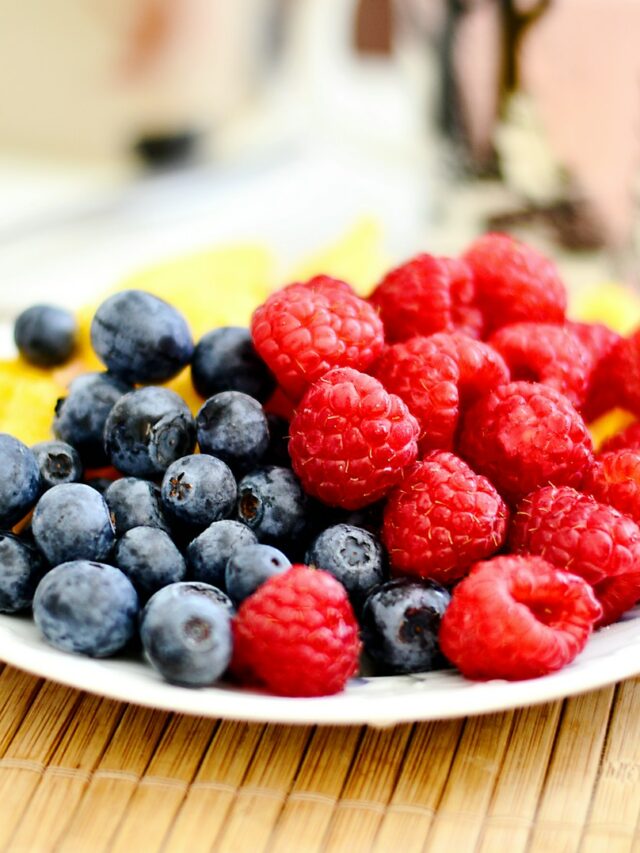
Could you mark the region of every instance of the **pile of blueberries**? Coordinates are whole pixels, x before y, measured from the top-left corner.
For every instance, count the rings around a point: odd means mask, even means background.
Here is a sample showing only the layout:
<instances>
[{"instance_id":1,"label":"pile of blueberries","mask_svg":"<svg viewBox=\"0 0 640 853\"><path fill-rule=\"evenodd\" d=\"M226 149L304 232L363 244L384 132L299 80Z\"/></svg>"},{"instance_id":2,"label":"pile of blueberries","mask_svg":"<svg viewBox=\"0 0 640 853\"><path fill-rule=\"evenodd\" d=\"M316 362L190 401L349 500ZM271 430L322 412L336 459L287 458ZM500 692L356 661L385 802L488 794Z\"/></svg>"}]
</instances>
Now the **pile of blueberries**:
<instances>
[{"instance_id":1,"label":"pile of blueberries","mask_svg":"<svg viewBox=\"0 0 640 853\"><path fill-rule=\"evenodd\" d=\"M381 521L379 506L351 513L319 504L304 493L291 467L287 451L287 421L262 408L275 389L273 378L254 350L248 329L224 326L205 335L195 347L186 321L172 306L146 292L129 290L108 298L97 310L91 326L91 343L107 371L78 376L56 407L53 422L54 439L29 448L11 436L1 433L0 528L11 532L0 533L0 611L12 614L30 610L45 641L62 650L99 657L142 647L151 664L169 681L192 686L211 684L226 672L232 655L232 620L235 609L268 578L301 561L328 571L344 584L361 623L364 646L381 673L431 669L440 662L435 634L449 594L436 585L388 579L385 551L377 536ZM15 340L24 358L41 365L61 364L73 352L76 331L72 316L57 308L37 305L22 314L15 325ZM206 400L195 417L179 394L161 385L189 365L195 390ZM91 472L111 465L121 475L117 480L91 476Z\"/></svg>"}]
</instances>

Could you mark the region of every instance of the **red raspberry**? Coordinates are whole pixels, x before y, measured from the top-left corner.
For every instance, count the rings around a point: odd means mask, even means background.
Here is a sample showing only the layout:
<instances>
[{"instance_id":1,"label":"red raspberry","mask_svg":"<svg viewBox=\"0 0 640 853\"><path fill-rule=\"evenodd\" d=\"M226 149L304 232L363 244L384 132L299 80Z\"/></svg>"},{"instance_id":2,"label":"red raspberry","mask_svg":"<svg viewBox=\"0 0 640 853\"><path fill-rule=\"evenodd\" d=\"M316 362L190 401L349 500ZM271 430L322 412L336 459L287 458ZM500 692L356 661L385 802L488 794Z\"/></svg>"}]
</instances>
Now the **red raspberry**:
<instances>
[{"instance_id":1,"label":"red raspberry","mask_svg":"<svg viewBox=\"0 0 640 853\"><path fill-rule=\"evenodd\" d=\"M388 550L391 568L395 574L416 576L447 584L463 576L472 563L496 552L504 542L507 530L508 509L488 479L476 474L459 458L448 452L434 451L408 473L405 479L390 495L384 513L382 539Z\"/></svg>"},{"instance_id":2,"label":"red raspberry","mask_svg":"<svg viewBox=\"0 0 640 853\"><path fill-rule=\"evenodd\" d=\"M564 394L577 409L582 405L586 397L591 362L587 351L574 334L562 326L545 323L522 322L501 327L489 338L489 344L502 355L510 370L512 379L536 381L554 388Z\"/></svg>"},{"instance_id":3,"label":"red raspberry","mask_svg":"<svg viewBox=\"0 0 640 853\"><path fill-rule=\"evenodd\" d=\"M609 355L601 361L593 380L609 391L605 395L605 402L609 404L607 408L618 406L625 409L640 417L640 330L638 330L628 338L622 338L613 348Z\"/></svg>"},{"instance_id":4,"label":"red raspberry","mask_svg":"<svg viewBox=\"0 0 640 853\"><path fill-rule=\"evenodd\" d=\"M291 423L289 449L293 468L306 492L328 504L350 509L359 509L383 497L402 480L405 468L414 462L417 456L418 423L398 396L387 393L377 379L348 368L329 371L308 390L301 402Z\"/></svg>"},{"instance_id":5,"label":"red raspberry","mask_svg":"<svg viewBox=\"0 0 640 853\"><path fill-rule=\"evenodd\" d=\"M621 431L607 439L602 445L600 449L601 454L612 451L626 448L640 451L640 421L631 424Z\"/></svg>"},{"instance_id":6,"label":"red raspberry","mask_svg":"<svg viewBox=\"0 0 640 853\"><path fill-rule=\"evenodd\" d=\"M282 574L270 578L252 595L243 601L233 622L234 650L231 671L242 681L263 686L273 693L288 696L318 696L332 694L343 689L348 679L357 672L360 647L357 622L344 587L329 573L302 565L295 565Z\"/></svg>"},{"instance_id":7,"label":"red raspberry","mask_svg":"<svg viewBox=\"0 0 640 853\"><path fill-rule=\"evenodd\" d=\"M522 321L557 323L563 323L566 306L566 293L556 268L552 262L533 248L507 235L494 233L485 235L477 239L465 253L464 258L472 269L476 291L476 300L483 313L488 332L501 326Z\"/></svg>"},{"instance_id":8,"label":"red raspberry","mask_svg":"<svg viewBox=\"0 0 640 853\"><path fill-rule=\"evenodd\" d=\"M628 611L640 601L640 571L604 579L593 587L594 592L602 607L603 613L595 627L602 627L616 622Z\"/></svg>"},{"instance_id":9,"label":"red raspberry","mask_svg":"<svg viewBox=\"0 0 640 853\"><path fill-rule=\"evenodd\" d=\"M477 471L488 477L505 499L515 502L533 490L549 483L560 485L580 485L585 472L593 460L591 437L581 417L562 394L545 385L520 381L500 386L473 405L464 416L459 443L460 454Z\"/></svg>"},{"instance_id":10,"label":"red raspberry","mask_svg":"<svg viewBox=\"0 0 640 853\"><path fill-rule=\"evenodd\" d=\"M379 357L384 344L382 323L372 306L352 293L346 283L320 276L305 284L293 284L273 294L254 312L251 328L255 348L271 370L286 393L296 400L300 398L308 386L333 367L342 366L365 370Z\"/></svg>"},{"instance_id":11,"label":"red raspberry","mask_svg":"<svg viewBox=\"0 0 640 853\"><path fill-rule=\"evenodd\" d=\"M499 385L508 383L510 379L509 369L501 355L490 345L462 333L442 334L432 336L438 340L442 349L450 352L457 362L459 370L459 376L458 389L461 405L466 406Z\"/></svg>"},{"instance_id":12,"label":"red raspberry","mask_svg":"<svg viewBox=\"0 0 640 853\"><path fill-rule=\"evenodd\" d=\"M581 409L583 416L587 422L591 422L610 409L616 407L616 393L610 382L607 360L622 337L602 323L590 323L568 322L566 326L578 339L586 349L590 359L590 369L588 378L586 399Z\"/></svg>"},{"instance_id":13,"label":"red raspberry","mask_svg":"<svg viewBox=\"0 0 640 853\"><path fill-rule=\"evenodd\" d=\"M451 331L458 327L476 337L481 333L481 314L473 304L474 290L470 268L461 260L450 258L440 258L427 254L420 254L388 273L370 296L371 303L377 307L384 323L386 337L394 343L418 335L427 335L440 331Z\"/></svg>"},{"instance_id":14,"label":"red raspberry","mask_svg":"<svg viewBox=\"0 0 640 853\"><path fill-rule=\"evenodd\" d=\"M601 454L585 477L583 491L593 496L597 501L611 506L640 524L640 451L631 449L622 449Z\"/></svg>"},{"instance_id":15,"label":"red raspberry","mask_svg":"<svg viewBox=\"0 0 640 853\"><path fill-rule=\"evenodd\" d=\"M540 557L500 556L486 562L477 563L466 578L454 588L451 601L442 619L439 637L442 652L466 677L483 680L498 678L516 680L538 677L560 669L572 661L584 647L602 610L588 584L579 577L556 568Z\"/></svg>"}]
</instances>

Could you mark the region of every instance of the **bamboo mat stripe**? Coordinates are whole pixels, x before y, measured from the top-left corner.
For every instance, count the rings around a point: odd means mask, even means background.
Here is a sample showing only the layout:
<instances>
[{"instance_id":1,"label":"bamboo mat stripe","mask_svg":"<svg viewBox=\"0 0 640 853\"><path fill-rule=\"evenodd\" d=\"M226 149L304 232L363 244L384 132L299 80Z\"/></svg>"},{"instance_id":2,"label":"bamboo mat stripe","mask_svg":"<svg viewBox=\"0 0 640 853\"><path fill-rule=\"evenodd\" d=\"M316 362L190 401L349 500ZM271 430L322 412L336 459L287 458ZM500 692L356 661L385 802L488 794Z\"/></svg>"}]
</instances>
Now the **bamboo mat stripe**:
<instances>
[{"instance_id":1,"label":"bamboo mat stripe","mask_svg":"<svg viewBox=\"0 0 640 853\"><path fill-rule=\"evenodd\" d=\"M640 853L640 679L553 704L475 718L387 728L290 727L193 718L124 705L40 680L7 666L0 669L0 850L13 853L57 851L127 853L218 853L323 853L466 851L522 853Z\"/></svg>"}]
</instances>

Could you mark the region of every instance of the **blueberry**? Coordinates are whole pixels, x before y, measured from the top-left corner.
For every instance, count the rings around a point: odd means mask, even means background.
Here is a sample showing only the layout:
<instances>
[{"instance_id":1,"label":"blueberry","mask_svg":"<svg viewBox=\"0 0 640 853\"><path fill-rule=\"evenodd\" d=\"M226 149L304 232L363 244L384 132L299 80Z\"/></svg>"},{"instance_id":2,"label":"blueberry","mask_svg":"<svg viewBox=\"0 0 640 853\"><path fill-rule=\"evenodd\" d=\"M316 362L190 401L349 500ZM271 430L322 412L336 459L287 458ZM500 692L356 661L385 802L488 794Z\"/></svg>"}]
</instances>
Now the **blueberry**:
<instances>
[{"instance_id":1,"label":"blueberry","mask_svg":"<svg viewBox=\"0 0 640 853\"><path fill-rule=\"evenodd\" d=\"M189 543L187 550L187 559L194 579L208 583L220 588L225 588L225 572L227 561L238 548L257 543L257 537L249 528L237 521L227 519L215 522L208 527L198 536Z\"/></svg>"},{"instance_id":2,"label":"blueberry","mask_svg":"<svg viewBox=\"0 0 640 853\"><path fill-rule=\"evenodd\" d=\"M361 635L365 650L382 674L398 674L428 671L446 666L438 644L438 635L441 619L450 601L450 593L434 581L400 578L385 583L371 592L364 604L361 621Z\"/></svg>"},{"instance_id":3,"label":"blueberry","mask_svg":"<svg viewBox=\"0 0 640 853\"><path fill-rule=\"evenodd\" d=\"M172 306L149 293L138 290L126 290L111 296L96 310L91 326L91 342L96 353L110 371L131 383L163 382L172 378L190 362L194 348L191 333L184 317Z\"/></svg>"},{"instance_id":4,"label":"blueberry","mask_svg":"<svg viewBox=\"0 0 640 853\"><path fill-rule=\"evenodd\" d=\"M371 588L382 583L386 575L386 556L383 547L373 534L366 530L355 526L344 524L338 524L324 530L310 545L305 558L306 563L327 571L336 577L345 587L354 606L359 609Z\"/></svg>"},{"instance_id":5,"label":"blueberry","mask_svg":"<svg viewBox=\"0 0 640 853\"><path fill-rule=\"evenodd\" d=\"M110 461L122 473L138 477L151 477L162 475L171 463L193 451L196 437L195 424L189 408L179 395L170 389L152 386L133 391L120 398L111 411L105 425L104 436L105 450Z\"/></svg>"},{"instance_id":6,"label":"blueberry","mask_svg":"<svg viewBox=\"0 0 640 853\"><path fill-rule=\"evenodd\" d=\"M17 318L14 328L14 340L21 355L29 362L38 366L48 367L62 364L68 360L76 347L78 331L77 323L72 313L66 309L49 305L35 305L22 312Z\"/></svg>"},{"instance_id":7,"label":"blueberry","mask_svg":"<svg viewBox=\"0 0 640 853\"><path fill-rule=\"evenodd\" d=\"M220 392L205 402L196 416L197 438L201 451L220 458L236 471L246 471L254 467L259 463L269 444L269 431L267 419L260 403L248 395L235 391Z\"/></svg>"},{"instance_id":8,"label":"blueberry","mask_svg":"<svg viewBox=\"0 0 640 853\"><path fill-rule=\"evenodd\" d=\"M263 458L263 465L273 465L281 467L291 467L291 462L288 450L290 425L287 420L273 413L267 413L266 416L269 429L269 444Z\"/></svg>"},{"instance_id":9,"label":"blueberry","mask_svg":"<svg viewBox=\"0 0 640 853\"><path fill-rule=\"evenodd\" d=\"M0 480L0 528L9 528L24 517L35 504L40 494L41 489L40 470L34 454L28 447L14 437L0 432L0 469L2 473Z\"/></svg>"},{"instance_id":10,"label":"blueberry","mask_svg":"<svg viewBox=\"0 0 640 853\"><path fill-rule=\"evenodd\" d=\"M269 544L275 544L298 539L306 532L309 521L307 515L309 501L303 491L298 479L290 469L276 466L268 466L259 469L245 476L238 485L238 500L237 513L238 519L252 529L260 541Z\"/></svg>"},{"instance_id":11,"label":"blueberry","mask_svg":"<svg viewBox=\"0 0 640 853\"><path fill-rule=\"evenodd\" d=\"M14 613L30 608L37 585L45 571L45 567L37 550L22 539L7 532L0 532L0 612L7 613Z\"/></svg>"},{"instance_id":12,"label":"blueberry","mask_svg":"<svg viewBox=\"0 0 640 853\"><path fill-rule=\"evenodd\" d=\"M62 563L75 560L105 560L110 553L115 540L114 529L106 502L98 492L85 484L69 483L52 487L39 500L32 519L33 534L38 547L51 565L55 566Z\"/></svg>"},{"instance_id":13,"label":"blueberry","mask_svg":"<svg viewBox=\"0 0 640 853\"><path fill-rule=\"evenodd\" d=\"M205 454L195 454L178 459L167 470L162 482L161 495L164 508L169 515L193 528L205 528L213 522L228 517L233 510L237 494L236 482L231 471L225 463L219 459Z\"/></svg>"},{"instance_id":14,"label":"blueberry","mask_svg":"<svg viewBox=\"0 0 640 853\"><path fill-rule=\"evenodd\" d=\"M57 438L75 447L86 466L96 467L106 463L103 435L106 421L111 410L118 399L131 390L130 386L108 373L88 373L77 378L71 383L67 396L59 399L56 406L53 431Z\"/></svg>"},{"instance_id":15,"label":"blueberry","mask_svg":"<svg viewBox=\"0 0 640 853\"><path fill-rule=\"evenodd\" d=\"M232 554L227 563L225 577L227 592L236 605L255 592L269 578L284 572L291 566L289 559L280 551L272 546L260 544L243 546Z\"/></svg>"},{"instance_id":16,"label":"blueberry","mask_svg":"<svg viewBox=\"0 0 640 853\"><path fill-rule=\"evenodd\" d=\"M139 606L136 592L130 581L119 569L102 563L77 560L59 565L47 573L37 587L33 603L34 620L45 640L51 645L64 651L79 653L95 657L110 656L124 647L135 634Z\"/></svg>"},{"instance_id":17,"label":"blueberry","mask_svg":"<svg viewBox=\"0 0 640 853\"><path fill-rule=\"evenodd\" d=\"M37 460L40 472L42 489L46 490L61 483L77 482L81 480L83 472L83 466L79 455L75 448L62 441L53 440L38 443L31 448Z\"/></svg>"},{"instance_id":18,"label":"blueberry","mask_svg":"<svg viewBox=\"0 0 640 853\"><path fill-rule=\"evenodd\" d=\"M254 349L249 329L229 326L216 329L204 335L195 348L191 367L192 379L195 388L202 397L207 398L220 392L229 390L242 392L264 403L275 389L275 380L265 364Z\"/></svg>"},{"instance_id":19,"label":"blueberry","mask_svg":"<svg viewBox=\"0 0 640 853\"><path fill-rule=\"evenodd\" d=\"M160 490L158 486L149 481L132 477L125 477L109 483L104 495L115 526L116 536L121 537L130 529L138 527L151 527L170 532L169 525L162 508Z\"/></svg>"},{"instance_id":20,"label":"blueberry","mask_svg":"<svg viewBox=\"0 0 640 853\"><path fill-rule=\"evenodd\" d=\"M206 584L185 582L170 585L159 591L148 601L141 615L140 634L146 655L153 667L170 682L193 687L211 685L223 675L230 662L232 650L231 619L230 609L220 598L220 591Z\"/></svg>"},{"instance_id":21,"label":"blueberry","mask_svg":"<svg viewBox=\"0 0 640 853\"><path fill-rule=\"evenodd\" d=\"M127 531L117 544L114 559L115 564L124 572L134 585L141 601L145 601L155 592L169 584L184 580L186 573L186 564L183 556L165 531L151 527L136 527Z\"/></svg>"}]
</instances>

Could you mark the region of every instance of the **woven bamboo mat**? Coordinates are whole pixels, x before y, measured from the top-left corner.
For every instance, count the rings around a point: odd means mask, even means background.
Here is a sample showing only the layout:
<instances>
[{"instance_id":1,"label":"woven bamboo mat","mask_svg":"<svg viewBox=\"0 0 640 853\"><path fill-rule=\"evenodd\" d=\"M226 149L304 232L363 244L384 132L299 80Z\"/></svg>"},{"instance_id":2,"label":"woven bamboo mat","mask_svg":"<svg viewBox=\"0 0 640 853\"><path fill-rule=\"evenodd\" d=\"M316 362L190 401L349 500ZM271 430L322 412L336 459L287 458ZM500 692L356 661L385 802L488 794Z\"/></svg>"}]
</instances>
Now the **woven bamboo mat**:
<instances>
[{"instance_id":1,"label":"woven bamboo mat","mask_svg":"<svg viewBox=\"0 0 640 853\"><path fill-rule=\"evenodd\" d=\"M152 711L105 700L45 682L6 666L0 674L0 848L7 851L83 851L194 853L201 851L292 853L312 851L403 851L544 853L640 851L640 679L554 704L467 720L397 726L390 729L289 727L213 721Z\"/></svg>"}]
</instances>

